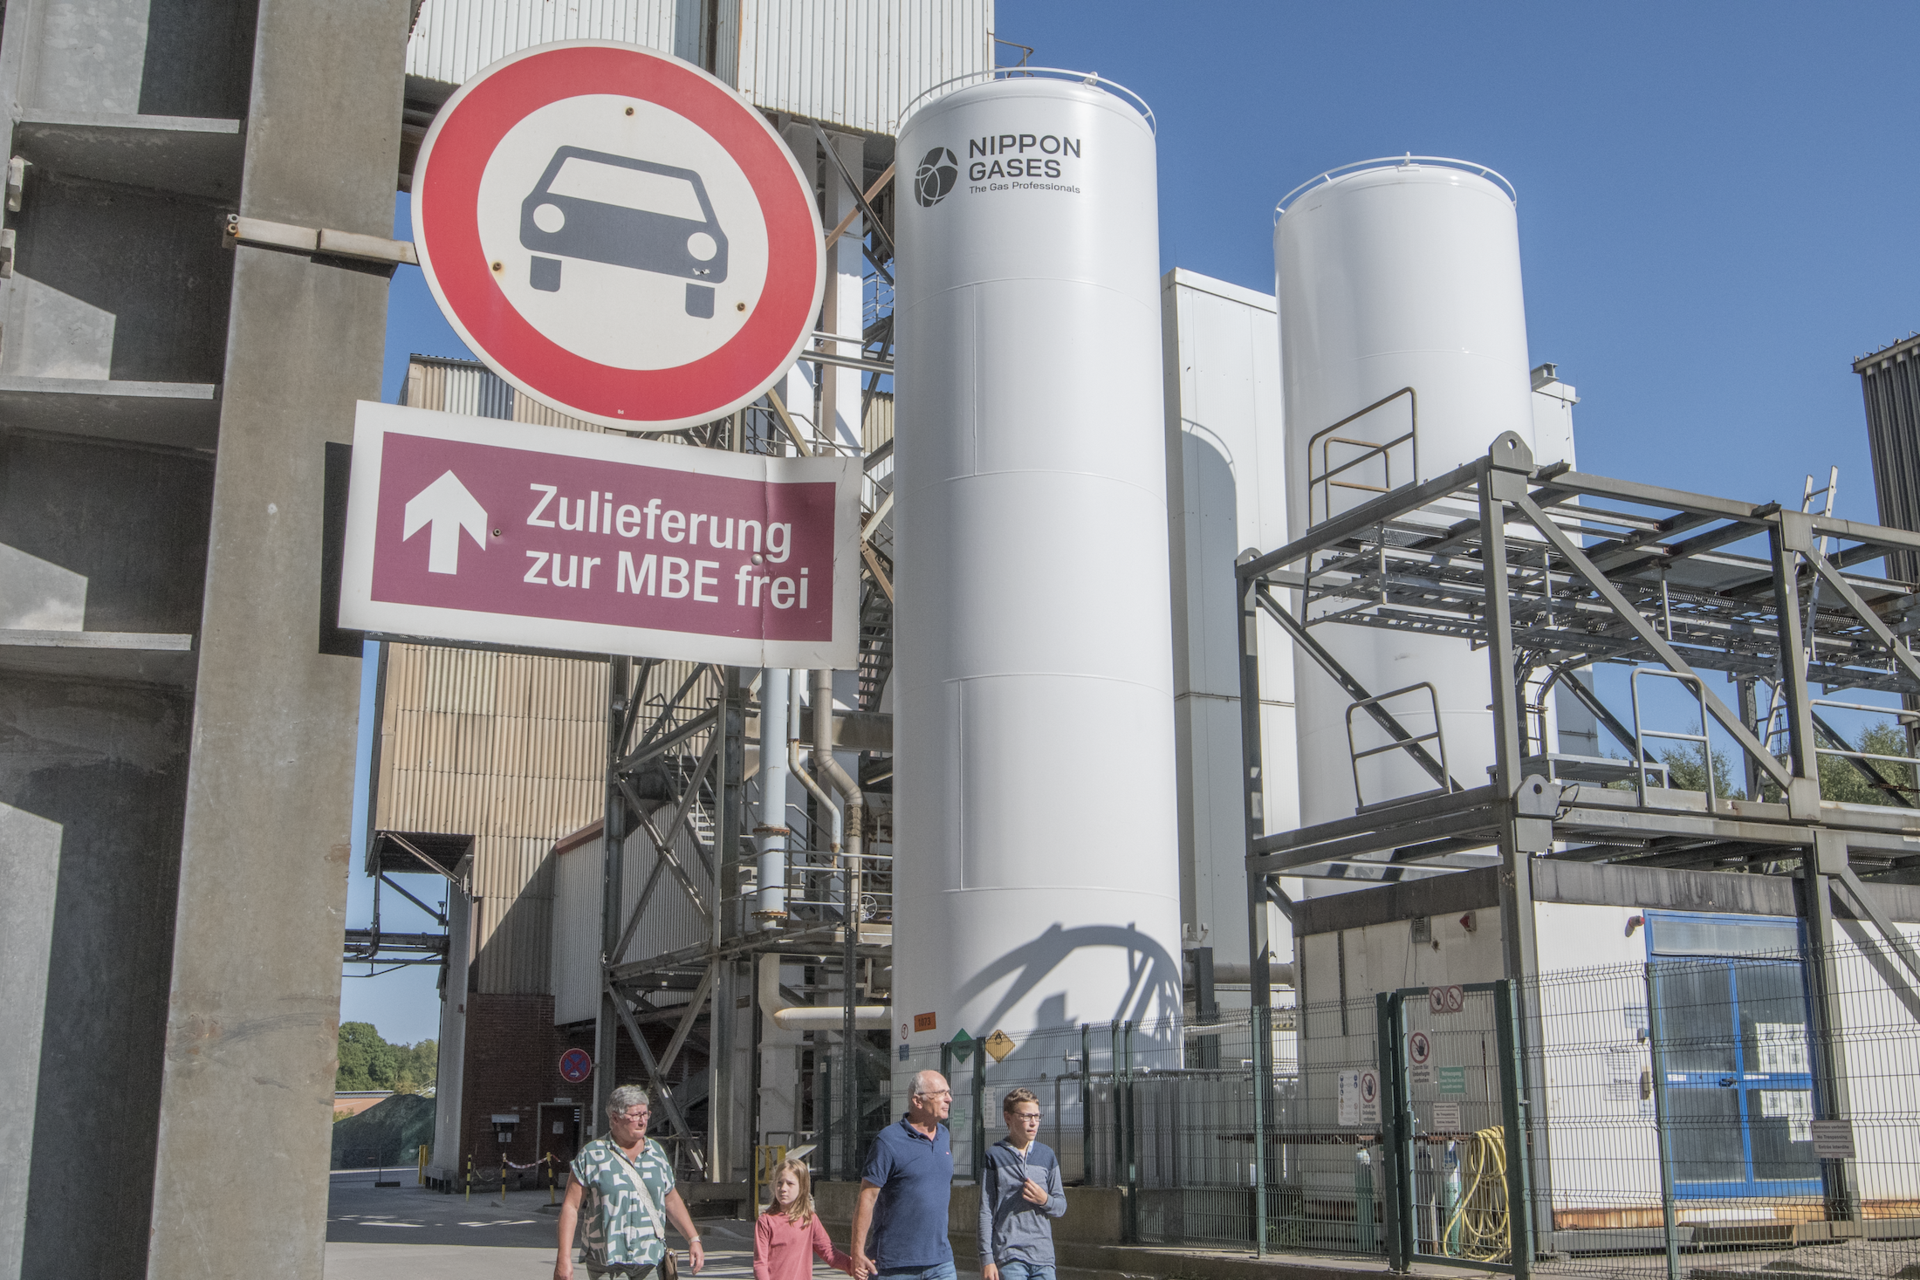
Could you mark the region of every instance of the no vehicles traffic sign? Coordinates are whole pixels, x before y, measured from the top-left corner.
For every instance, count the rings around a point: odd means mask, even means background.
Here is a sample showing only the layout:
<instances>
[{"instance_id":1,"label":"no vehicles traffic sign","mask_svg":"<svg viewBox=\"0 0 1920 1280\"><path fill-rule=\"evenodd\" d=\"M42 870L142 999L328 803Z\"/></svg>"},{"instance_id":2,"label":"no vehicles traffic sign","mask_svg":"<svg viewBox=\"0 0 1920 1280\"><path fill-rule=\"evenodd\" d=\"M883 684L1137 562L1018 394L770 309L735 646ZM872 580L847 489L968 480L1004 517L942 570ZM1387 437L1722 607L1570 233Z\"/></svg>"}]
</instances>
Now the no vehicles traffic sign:
<instances>
[{"instance_id":1,"label":"no vehicles traffic sign","mask_svg":"<svg viewBox=\"0 0 1920 1280\"><path fill-rule=\"evenodd\" d=\"M824 289L824 239L810 184L764 118L724 83L679 59L637 47L591 40L538 46L497 62L467 82L443 108L423 143L414 175L414 228L420 264L441 307L467 344L509 383L566 412L607 425L660 429L712 420L761 396L796 358L811 331Z\"/></svg>"}]
</instances>

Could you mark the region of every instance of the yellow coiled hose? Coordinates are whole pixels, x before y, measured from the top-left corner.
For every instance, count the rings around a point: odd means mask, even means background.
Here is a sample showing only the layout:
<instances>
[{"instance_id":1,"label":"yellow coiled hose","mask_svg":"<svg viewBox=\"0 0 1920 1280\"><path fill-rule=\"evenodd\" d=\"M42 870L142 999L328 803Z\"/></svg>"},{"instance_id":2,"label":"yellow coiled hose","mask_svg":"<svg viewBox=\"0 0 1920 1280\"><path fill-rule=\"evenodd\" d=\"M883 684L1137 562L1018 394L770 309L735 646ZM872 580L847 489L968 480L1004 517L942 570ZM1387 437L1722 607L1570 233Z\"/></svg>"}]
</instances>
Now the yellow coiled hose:
<instances>
[{"instance_id":1,"label":"yellow coiled hose","mask_svg":"<svg viewBox=\"0 0 1920 1280\"><path fill-rule=\"evenodd\" d=\"M1469 1181L1442 1235L1442 1247L1446 1255L1477 1261L1504 1261L1511 1254L1511 1222L1508 1203L1503 1126L1480 1129L1468 1140L1463 1166Z\"/></svg>"}]
</instances>

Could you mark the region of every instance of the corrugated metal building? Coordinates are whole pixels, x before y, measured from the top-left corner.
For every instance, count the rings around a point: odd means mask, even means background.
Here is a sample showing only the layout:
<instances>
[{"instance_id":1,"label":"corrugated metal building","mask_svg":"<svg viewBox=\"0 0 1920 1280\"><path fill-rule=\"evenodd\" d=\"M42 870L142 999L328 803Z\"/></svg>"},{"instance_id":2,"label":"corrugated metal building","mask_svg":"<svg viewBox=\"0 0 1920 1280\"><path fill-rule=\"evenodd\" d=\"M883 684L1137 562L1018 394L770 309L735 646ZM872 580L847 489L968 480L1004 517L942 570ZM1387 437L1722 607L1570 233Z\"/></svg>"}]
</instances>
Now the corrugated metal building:
<instances>
[{"instance_id":1,"label":"corrugated metal building","mask_svg":"<svg viewBox=\"0 0 1920 1280\"><path fill-rule=\"evenodd\" d=\"M1853 369L1861 377L1880 524L1910 530L1920 530L1920 335L1914 335L1854 361ZM1887 555L1888 576L1910 582L1920 580L1920 558L1908 552Z\"/></svg>"},{"instance_id":2,"label":"corrugated metal building","mask_svg":"<svg viewBox=\"0 0 1920 1280\"><path fill-rule=\"evenodd\" d=\"M423 79L456 85L508 53L546 42L571 39L609 39L647 46L705 65L765 110L792 114L869 135L893 133L902 108L925 88L993 66L994 0L667 0L574 0L570 3L527 4L524 0L425 0L409 43L406 72Z\"/></svg>"},{"instance_id":3,"label":"corrugated metal building","mask_svg":"<svg viewBox=\"0 0 1920 1280\"><path fill-rule=\"evenodd\" d=\"M373 825L378 833L471 837L470 903L453 890L451 935L462 951L450 968L441 1024L442 1064L432 1173L438 1179L453 1180L470 1153L483 1163L502 1155L524 1164L552 1144L551 1133L538 1133L541 1105L565 1092L553 1068L561 1046L551 1013L555 842L599 818L604 806L606 665L602 662L388 642L384 647ZM417 408L599 431L527 398L476 362L416 356L411 360L402 399ZM505 1148L496 1141L490 1116L520 1110L530 1112Z\"/></svg>"}]
</instances>

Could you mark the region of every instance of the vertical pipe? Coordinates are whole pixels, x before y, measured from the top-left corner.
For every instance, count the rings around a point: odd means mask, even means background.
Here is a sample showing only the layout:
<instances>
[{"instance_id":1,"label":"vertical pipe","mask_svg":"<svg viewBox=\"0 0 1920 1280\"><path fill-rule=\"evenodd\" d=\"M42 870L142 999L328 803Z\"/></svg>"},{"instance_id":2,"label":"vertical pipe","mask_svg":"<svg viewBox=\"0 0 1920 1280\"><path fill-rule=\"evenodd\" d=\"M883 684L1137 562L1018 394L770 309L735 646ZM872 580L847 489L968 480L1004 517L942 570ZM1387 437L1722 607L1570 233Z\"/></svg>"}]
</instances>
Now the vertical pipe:
<instances>
[{"instance_id":1,"label":"vertical pipe","mask_svg":"<svg viewBox=\"0 0 1920 1280\"><path fill-rule=\"evenodd\" d=\"M843 1083L847 1140L841 1159L846 1178L851 1180L856 1172L859 1115L856 1049L856 959L860 928L860 884L863 825L863 799L857 783L840 767L833 754L833 670L819 669L812 671L811 707L813 715L813 767L818 780L839 792L844 802L844 850L846 907L843 924Z\"/></svg>"},{"instance_id":2,"label":"vertical pipe","mask_svg":"<svg viewBox=\"0 0 1920 1280\"><path fill-rule=\"evenodd\" d=\"M1680 1280L1673 1168L1667 1102L1662 1022L1654 966L1649 962L1643 969L1647 992L1648 1026L1661 1188L1666 1280Z\"/></svg>"},{"instance_id":3,"label":"vertical pipe","mask_svg":"<svg viewBox=\"0 0 1920 1280\"><path fill-rule=\"evenodd\" d=\"M714 730L724 736L716 759L714 785L718 810L714 818L711 945L717 956L726 941L729 927L738 934L746 923L738 917L742 842L746 831L744 802L745 724L742 667L717 667L721 683L720 719ZM741 1148L737 1043L740 1028L736 995L739 974L735 957L719 960L709 1004L710 1034L709 1177L731 1183L736 1169L751 1153Z\"/></svg>"},{"instance_id":4,"label":"vertical pipe","mask_svg":"<svg viewBox=\"0 0 1920 1280\"><path fill-rule=\"evenodd\" d=\"M757 907L753 914L761 929L778 929L786 920L786 851L789 829L786 824L789 697L791 672L782 668L769 668L762 671L760 702L760 787L757 820L753 830L757 854Z\"/></svg>"}]
</instances>

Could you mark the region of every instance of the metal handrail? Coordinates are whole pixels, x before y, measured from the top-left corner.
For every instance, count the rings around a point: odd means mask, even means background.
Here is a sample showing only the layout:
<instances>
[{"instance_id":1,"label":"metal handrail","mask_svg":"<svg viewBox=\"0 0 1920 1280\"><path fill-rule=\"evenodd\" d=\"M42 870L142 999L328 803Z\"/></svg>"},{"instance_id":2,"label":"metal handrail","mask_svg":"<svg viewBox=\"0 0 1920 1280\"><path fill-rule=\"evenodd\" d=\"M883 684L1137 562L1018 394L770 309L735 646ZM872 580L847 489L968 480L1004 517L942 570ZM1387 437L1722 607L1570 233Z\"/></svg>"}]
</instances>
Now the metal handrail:
<instances>
[{"instance_id":1,"label":"metal handrail","mask_svg":"<svg viewBox=\"0 0 1920 1280\"><path fill-rule=\"evenodd\" d=\"M1640 805L1646 805L1646 762L1649 758L1644 743L1649 738L1696 742L1701 745L1708 813L1713 812L1717 802L1716 781L1705 697L1704 683L1699 676L1649 667L1637 667L1630 673L1630 691L1634 721L1635 746L1640 767L1636 771L1636 791ZM1692 689L1700 710L1701 732L1696 734L1646 729L1642 728L1638 680L1642 675L1673 679Z\"/></svg>"},{"instance_id":2,"label":"metal handrail","mask_svg":"<svg viewBox=\"0 0 1920 1280\"><path fill-rule=\"evenodd\" d=\"M1451 779L1437 701L1437 691L1431 682L1422 681L1408 686L1352 702L1346 710L1346 724L1356 801L1356 811L1366 808L1358 771L1359 760L1392 751L1405 751L1419 763L1414 751L1418 744L1430 740L1438 744L1442 777ZM1383 745L1359 750L1353 736L1354 713L1419 690L1427 692L1434 720L1434 727L1431 732L1393 740ZM1402 800L1423 795L1448 793L1451 783L1444 783L1429 789L1394 798Z\"/></svg>"},{"instance_id":3,"label":"metal handrail","mask_svg":"<svg viewBox=\"0 0 1920 1280\"><path fill-rule=\"evenodd\" d=\"M1150 107L1141 96L1124 86L1093 73L1060 68L1019 66L986 68L963 74L938 83L920 93L903 107L896 128L896 132L904 126L910 116L924 101L964 83L997 79L1035 79L1042 78L1072 80L1090 86L1100 87L1132 101L1147 121L1151 132L1157 136L1157 121Z\"/></svg>"},{"instance_id":4,"label":"metal handrail","mask_svg":"<svg viewBox=\"0 0 1920 1280\"><path fill-rule=\"evenodd\" d=\"M1416 156L1408 153L1400 157L1382 157L1356 162L1330 169L1303 183L1288 193L1276 204L1274 220L1276 225L1292 201L1311 188L1354 172L1376 167L1412 167L1418 165L1437 165L1460 169L1496 181L1507 190L1510 198L1517 206L1517 191L1512 183L1501 174L1485 166L1453 158L1430 156Z\"/></svg>"},{"instance_id":5,"label":"metal handrail","mask_svg":"<svg viewBox=\"0 0 1920 1280\"><path fill-rule=\"evenodd\" d=\"M1308 502L1307 525L1313 525L1313 496L1316 486L1323 490L1323 519L1331 517L1331 486L1377 493L1390 492L1394 487L1391 480L1391 450L1402 444L1410 445L1412 479L1418 479L1417 390L1410 385L1399 389L1312 435L1307 443L1308 480ZM1410 401L1410 424L1407 432L1385 443L1335 436L1331 434L1403 396ZM1332 477L1363 463L1376 456L1382 457L1385 488L1333 480ZM1330 462L1330 446L1336 443L1364 448L1364 452L1335 468ZM1321 450L1321 470L1317 475L1313 469L1313 450L1317 444Z\"/></svg>"}]
</instances>

